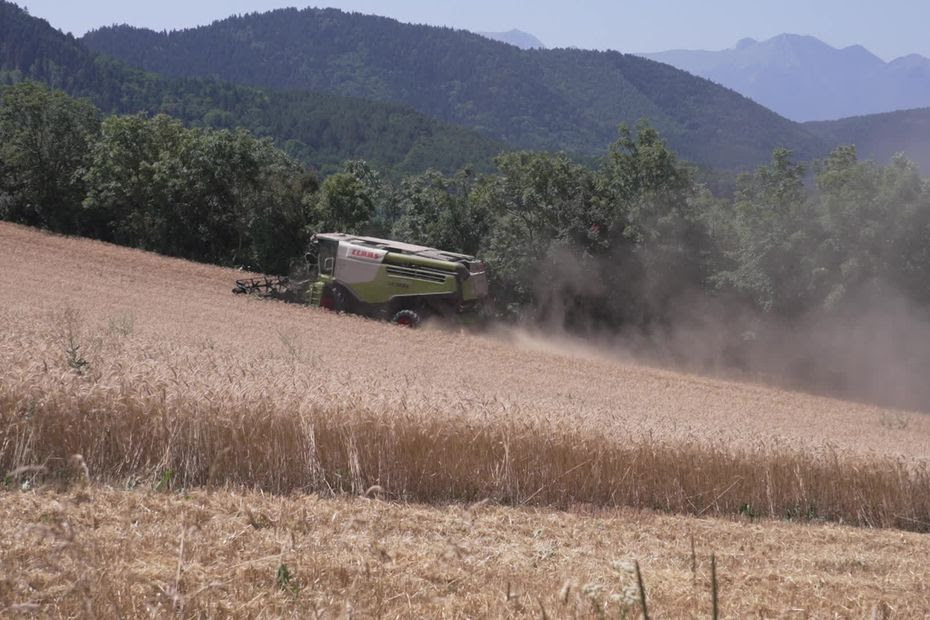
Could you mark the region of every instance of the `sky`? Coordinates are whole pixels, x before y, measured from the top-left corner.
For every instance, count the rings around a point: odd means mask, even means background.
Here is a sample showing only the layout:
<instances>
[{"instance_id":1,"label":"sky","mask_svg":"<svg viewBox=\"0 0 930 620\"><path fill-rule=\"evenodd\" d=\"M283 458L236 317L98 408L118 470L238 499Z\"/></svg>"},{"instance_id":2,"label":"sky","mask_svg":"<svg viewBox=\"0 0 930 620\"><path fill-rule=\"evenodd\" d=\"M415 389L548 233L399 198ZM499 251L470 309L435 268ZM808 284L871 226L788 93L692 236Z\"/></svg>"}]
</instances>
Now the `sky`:
<instances>
[{"instance_id":1,"label":"sky","mask_svg":"<svg viewBox=\"0 0 930 620\"><path fill-rule=\"evenodd\" d=\"M672 49L726 49L746 36L761 40L783 33L812 35L838 48L859 43L886 60L914 52L930 57L930 2L924 0L686 0L512 0L320 0L311 3L294 0L12 0L56 27L79 36L96 27L120 23L160 30L170 30L205 24L230 15L286 7L324 6L391 17L407 22L446 26L476 31L501 31L516 28L533 34L550 47L573 47L647 53Z\"/></svg>"}]
</instances>

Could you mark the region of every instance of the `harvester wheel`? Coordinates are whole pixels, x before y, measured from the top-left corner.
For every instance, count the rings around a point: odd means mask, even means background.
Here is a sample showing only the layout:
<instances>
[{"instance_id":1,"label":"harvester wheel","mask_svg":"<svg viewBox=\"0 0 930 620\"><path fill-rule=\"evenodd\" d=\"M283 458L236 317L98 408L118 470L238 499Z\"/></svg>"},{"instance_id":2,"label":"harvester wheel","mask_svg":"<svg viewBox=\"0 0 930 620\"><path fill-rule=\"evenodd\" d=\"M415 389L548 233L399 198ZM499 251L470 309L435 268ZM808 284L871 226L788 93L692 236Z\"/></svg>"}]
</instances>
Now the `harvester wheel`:
<instances>
[{"instance_id":1,"label":"harvester wheel","mask_svg":"<svg viewBox=\"0 0 930 620\"><path fill-rule=\"evenodd\" d=\"M409 309L405 309L397 312L393 317L391 321L393 323L401 326L413 328L418 326L421 321L421 317L416 311Z\"/></svg>"},{"instance_id":2,"label":"harvester wheel","mask_svg":"<svg viewBox=\"0 0 930 620\"><path fill-rule=\"evenodd\" d=\"M329 286L324 290L320 306L334 312L346 312L348 304L348 296L344 289L338 285Z\"/></svg>"},{"instance_id":3,"label":"harvester wheel","mask_svg":"<svg viewBox=\"0 0 930 620\"><path fill-rule=\"evenodd\" d=\"M348 297L345 291L339 286L333 286L331 293L333 301L332 310L338 312L343 312L347 311L348 301Z\"/></svg>"}]
</instances>

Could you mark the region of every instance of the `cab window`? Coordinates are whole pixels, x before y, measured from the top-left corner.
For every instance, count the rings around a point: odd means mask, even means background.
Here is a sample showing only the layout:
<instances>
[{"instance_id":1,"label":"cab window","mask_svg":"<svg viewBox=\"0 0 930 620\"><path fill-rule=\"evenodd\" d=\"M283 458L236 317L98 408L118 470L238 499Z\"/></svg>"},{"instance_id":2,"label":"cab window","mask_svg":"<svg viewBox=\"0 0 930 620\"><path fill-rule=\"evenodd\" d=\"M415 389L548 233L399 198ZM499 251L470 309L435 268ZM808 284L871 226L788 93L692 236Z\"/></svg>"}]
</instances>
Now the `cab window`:
<instances>
[{"instance_id":1,"label":"cab window","mask_svg":"<svg viewBox=\"0 0 930 620\"><path fill-rule=\"evenodd\" d=\"M319 243L319 267L321 275L333 276L334 272L337 246L337 242L332 240L321 239Z\"/></svg>"}]
</instances>

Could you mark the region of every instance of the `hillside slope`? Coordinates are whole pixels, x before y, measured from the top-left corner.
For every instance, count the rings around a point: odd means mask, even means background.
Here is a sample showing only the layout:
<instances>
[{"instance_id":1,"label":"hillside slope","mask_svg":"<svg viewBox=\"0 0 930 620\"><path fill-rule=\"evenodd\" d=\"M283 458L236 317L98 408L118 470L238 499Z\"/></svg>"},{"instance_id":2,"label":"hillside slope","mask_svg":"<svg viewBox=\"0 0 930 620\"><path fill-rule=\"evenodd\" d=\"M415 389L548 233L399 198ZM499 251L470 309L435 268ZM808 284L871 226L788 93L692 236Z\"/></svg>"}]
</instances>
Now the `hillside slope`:
<instances>
[{"instance_id":1,"label":"hillside slope","mask_svg":"<svg viewBox=\"0 0 930 620\"><path fill-rule=\"evenodd\" d=\"M206 352L250 371L235 382L242 393L263 394L282 382L280 363L297 362L307 372L292 378L307 386L300 398L308 403L361 402L386 410L395 409L432 415L467 415L486 420L548 420L609 435L752 445L761 440L818 448L827 443L855 452L930 458L930 417L747 384L658 370L622 360L625 355L516 333L492 337L425 329L413 332L370 320L310 308L242 298L229 292L242 272L199 264L96 242L50 235L0 222L0 310L8 338L27 340L49 324L45 319L69 307L82 315L89 336L120 317L133 316L133 337L140 345L154 337L169 358L185 367ZM211 380L190 367L188 381L208 385ZM42 282L23 295L22 282ZM901 429L887 423L888 417L902 420Z\"/></svg>"},{"instance_id":2,"label":"hillside slope","mask_svg":"<svg viewBox=\"0 0 930 620\"><path fill-rule=\"evenodd\" d=\"M426 114L475 129L519 147L599 153L616 138L618 125L648 118L685 158L712 167L743 168L766 162L777 145L795 149L802 159L822 154L829 149L801 127L734 92L661 63L619 53L576 50L523 50L465 31L405 24L386 18L346 13L332 9L283 10L232 17L203 27L165 34L123 26L103 28L87 34L82 40L93 49L121 59L136 66L174 76L216 76L240 83L276 88L309 89L407 104Z\"/></svg>"},{"instance_id":3,"label":"hillside slope","mask_svg":"<svg viewBox=\"0 0 930 620\"><path fill-rule=\"evenodd\" d=\"M923 108L848 118L834 121L809 122L804 125L812 132L820 136L823 140L836 144L855 144L862 159L872 159L882 163L890 161L893 156L900 153L915 162L925 175L930 175L930 108Z\"/></svg>"},{"instance_id":4,"label":"hillside slope","mask_svg":"<svg viewBox=\"0 0 930 620\"><path fill-rule=\"evenodd\" d=\"M168 113L192 125L223 128L244 127L261 136L269 136L291 154L329 173L348 159L365 159L376 167L392 171L397 175L418 172L431 168L452 172L469 163L488 170L491 158L506 148L503 144L472 131L428 118L408 107L328 94L300 92L273 92L223 82L212 77L171 79L145 72L88 50L81 42L52 28L46 21L32 17L8 0L0 0L0 85L28 79L40 81L78 97L88 97L106 113Z\"/></svg>"}]
</instances>

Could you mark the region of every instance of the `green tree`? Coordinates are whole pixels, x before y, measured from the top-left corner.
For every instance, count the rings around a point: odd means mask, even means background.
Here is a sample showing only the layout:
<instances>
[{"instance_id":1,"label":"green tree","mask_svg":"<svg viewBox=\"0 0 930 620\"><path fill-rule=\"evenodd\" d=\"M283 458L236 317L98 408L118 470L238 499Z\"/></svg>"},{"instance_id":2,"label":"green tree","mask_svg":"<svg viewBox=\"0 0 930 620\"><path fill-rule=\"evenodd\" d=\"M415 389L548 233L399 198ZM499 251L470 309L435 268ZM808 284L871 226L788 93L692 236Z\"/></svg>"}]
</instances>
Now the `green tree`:
<instances>
[{"instance_id":1,"label":"green tree","mask_svg":"<svg viewBox=\"0 0 930 620\"><path fill-rule=\"evenodd\" d=\"M598 207L596 181L592 172L561 154L521 152L499 156L496 161L499 173L472 192L477 208L492 215L495 221L483 246L483 254L492 267L492 283L501 305L513 314L528 306L536 306L537 314L552 320L568 320L576 307L583 305L585 299L599 294L601 287L597 266L593 261L593 254L602 249L605 221Z\"/></svg>"},{"instance_id":2,"label":"green tree","mask_svg":"<svg viewBox=\"0 0 930 620\"><path fill-rule=\"evenodd\" d=\"M361 233L375 213L375 202L366 185L353 174L348 172L340 172L330 176L323 181L319 194L315 197L313 209L314 225L318 231L334 231L352 233Z\"/></svg>"},{"instance_id":3,"label":"green tree","mask_svg":"<svg viewBox=\"0 0 930 620\"><path fill-rule=\"evenodd\" d=\"M28 82L5 88L0 96L0 218L66 233L81 233L80 207L85 191L82 174L87 161L87 152L99 129L99 111L90 103L73 99L61 92L51 90L39 84Z\"/></svg>"},{"instance_id":4,"label":"green tree","mask_svg":"<svg viewBox=\"0 0 930 620\"><path fill-rule=\"evenodd\" d=\"M404 179L397 195L398 210L401 214L394 225L392 233L394 237L426 245L469 254L476 254L490 229L491 217L480 201L474 200L471 194L476 184L476 177L470 169L466 169L449 178L436 171L431 171Z\"/></svg>"},{"instance_id":5,"label":"green tree","mask_svg":"<svg viewBox=\"0 0 930 620\"><path fill-rule=\"evenodd\" d=\"M822 284L822 274L815 256L817 245L822 233L815 209L804 188L804 167L791 161L789 150L777 148L770 164L740 177L735 200L731 208L719 211L712 227L728 263L712 275L712 281L720 288L732 290L748 299L764 311L789 316L800 314L811 307Z\"/></svg>"},{"instance_id":6,"label":"green tree","mask_svg":"<svg viewBox=\"0 0 930 620\"><path fill-rule=\"evenodd\" d=\"M267 271L286 271L288 260L302 252L309 215L304 205L308 195L316 189L315 179L266 139L258 139L245 131L186 129L178 120L162 115L149 119L142 116L112 117L105 120L100 139L94 147L87 177L89 192L84 204L86 215L98 236L120 243L178 256L223 264L243 265Z\"/></svg>"},{"instance_id":7,"label":"green tree","mask_svg":"<svg viewBox=\"0 0 930 620\"><path fill-rule=\"evenodd\" d=\"M836 308L865 283L877 280L893 285L913 298L926 302L930 300L930 190L913 164L899 155L887 167L858 161L855 146L840 147L816 166L820 221L824 231L818 254L819 265L824 281L823 307Z\"/></svg>"},{"instance_id":8,"label":"green tree","mask_svg":"<svg viewBox=\"0 0 930 620\"><path fill-rule=\"evenodd\" d=\"M621 126L618 140L612 144L599 172L599 182L602 186L605 246L609 247L612 267L607 274L608 286L614 293L610 305L614 320L644 322L664 319L684 292L691 292L703 286L710 243L702 213L707 203L707 193L697 186L694 170L680 161L654 128L644 122L637 126L635 133L626 126Z\"/></svg>"},{"instance_id":9,"label":"green tree","mask_svg":"<svg viewBox=\"0 0 930 620\"><path fill-rule=\"evenodd\" d=\"M602 180L606 183L610 202L611 233L632 241L638 245L664 245L676 251L699 240L696 231L699 219L694 211L694 200L696 185L693 169L681 163L654 128L642 122L637 128L635 137L627 126L621 126L619 139L611 145L601 172Z\"/></svg>"},{"instance_id":10,"label":"green tree","mask_svg":"<svg viewBox=\"0 0 930 620\"><path fill-rule=\"evenodd\" d=\"M94 146L87 175L88 193L84 206L95 236L118 243L180 256L179 247L188 246L185 238L190 232L182 229L178 214L184 199L179 193L185 191L193 176L185 171L180 156L186 147L186 131L180 122L163 115L149 119L141 115L121 117L109 117L103 122L100 139Z\"/></svg>"},{"instance_id":11,"label":"green tree","mask_svg":"<svg viewBox=\"0 0 930 620\"><path fill-rule=\"evenodd\" d=\"M366 232L379 236L388 236L400 215L400 209L393 185L382 173L375 169L364 160L349 160L344 163L341 171L355 177L362 185L366 194L370 197L374 211L365 228Z\"/></svg>"},{"instance_id":12,"label":"green tree","mask_svg":"<svg viewBox=\"0 0 930 620\"><path fill-rule=\"evenodd\" d=\"M232 262L260 272L286 274L292 270L294 261L301 259L309 243L311 214L307 206L308 198L319 190L319 182L312 172L294 170L292 162L279 160L282 153L273 151L269 152L275 161L264 165L259 181L253 189L244 195L237 217L241 225L239 241Z\"/></svg>"}]
</instances>

